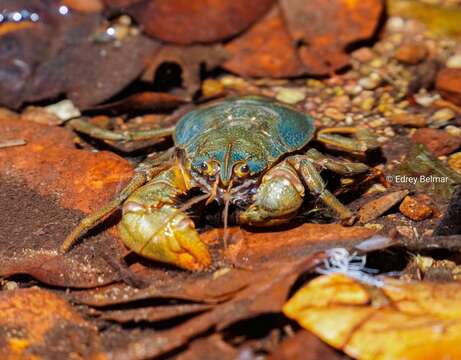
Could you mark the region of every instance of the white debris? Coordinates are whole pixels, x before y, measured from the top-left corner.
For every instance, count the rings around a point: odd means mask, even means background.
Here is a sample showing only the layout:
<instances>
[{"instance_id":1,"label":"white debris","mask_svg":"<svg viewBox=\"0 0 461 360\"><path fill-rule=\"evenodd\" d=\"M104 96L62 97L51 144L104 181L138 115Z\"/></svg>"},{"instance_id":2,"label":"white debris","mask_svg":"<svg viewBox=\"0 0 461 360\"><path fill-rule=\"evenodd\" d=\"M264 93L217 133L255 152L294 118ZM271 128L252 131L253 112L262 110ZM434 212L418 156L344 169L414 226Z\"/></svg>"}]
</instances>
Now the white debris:
<instances>
[{"instance_id":1,"label":"white debris","mask_svg":"<svg viewBox=\"0 0 461 360\"><path fill-rule=\"evenodd\" d=\"M361 256L354 252L351 255L348 250L344 248L334 248L326 250L327 257L324 261L323 264L315 269L318 273L326 275L337 273L341 273L362 283L377 287L381 287L385 284L383 281L373 276L379 270L366 268L366 255Z\"/></svg>"}]
</instances>

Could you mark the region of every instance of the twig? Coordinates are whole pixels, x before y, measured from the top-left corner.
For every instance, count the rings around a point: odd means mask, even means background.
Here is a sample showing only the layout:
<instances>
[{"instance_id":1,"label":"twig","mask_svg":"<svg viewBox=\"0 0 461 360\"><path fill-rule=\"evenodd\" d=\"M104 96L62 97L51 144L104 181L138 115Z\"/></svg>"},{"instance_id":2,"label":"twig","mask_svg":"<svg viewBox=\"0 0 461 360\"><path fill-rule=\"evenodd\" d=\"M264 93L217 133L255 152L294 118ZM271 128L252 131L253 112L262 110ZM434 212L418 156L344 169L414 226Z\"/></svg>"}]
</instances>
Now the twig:
<instances>
[{"instance_id":1,"label":"twig","mask_svg":"<svg viewBox=\"0 0 461 360\"><path fill-rule=\"evenodd\" d=\"M26 144L26 141L23 139L15 139L13 140L0 140L0 148L5 148L17 146L21 146Z\"/></svg>"}]
</instances>

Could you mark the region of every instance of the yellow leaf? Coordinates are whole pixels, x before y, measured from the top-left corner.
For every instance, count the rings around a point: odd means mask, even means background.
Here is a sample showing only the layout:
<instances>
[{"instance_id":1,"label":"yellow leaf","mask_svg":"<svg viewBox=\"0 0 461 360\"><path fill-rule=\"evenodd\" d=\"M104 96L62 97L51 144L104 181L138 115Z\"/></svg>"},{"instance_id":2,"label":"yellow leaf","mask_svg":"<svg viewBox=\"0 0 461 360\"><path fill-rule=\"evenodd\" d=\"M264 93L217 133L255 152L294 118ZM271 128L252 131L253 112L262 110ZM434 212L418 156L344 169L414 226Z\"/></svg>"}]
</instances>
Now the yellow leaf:
<instances>
[{"instance_id":1,"label":"yellow leaf","mask_svg":"<svg viewBox=\"0 0 461 360\"><path fill-rule=\"evenodd\" d=\"M288 316L329 344L343 351L350 356L359 359L389 360L400 359L412 360L431 359L461 359L461 283L437 283L421 282L407 283L387 278L382 289L371 288L341 274L317 277L294 295L285 305L283 311Z\"/></svg>"}]
</instances>

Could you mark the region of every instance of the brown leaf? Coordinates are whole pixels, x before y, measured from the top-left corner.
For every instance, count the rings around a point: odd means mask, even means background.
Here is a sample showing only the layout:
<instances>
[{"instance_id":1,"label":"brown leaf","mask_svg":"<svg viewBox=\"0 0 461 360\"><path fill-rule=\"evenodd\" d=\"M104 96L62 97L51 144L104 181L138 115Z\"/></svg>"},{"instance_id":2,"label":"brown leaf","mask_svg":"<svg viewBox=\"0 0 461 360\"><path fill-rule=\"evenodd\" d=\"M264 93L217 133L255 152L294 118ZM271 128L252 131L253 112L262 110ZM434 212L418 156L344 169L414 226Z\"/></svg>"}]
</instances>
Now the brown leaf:
<instances>
[{"instance_id":1,"label":"brown leaf","mask_svg":"<svg viewBox=\"0 0 461 360\"><path fill-rule=\"evenodd\" d=\"M21 0L17 1L6 1L5 8L2 9L4 14L33 9L41 20L37 22L21 21L12 28L10 21L0 24L0 42L1 46L0 69L0 103L12 107L19 107L23 102L60 96L64 91L63 84L67 81L67 77L72 76L79 59L86 56L85 52L75 53L73 58L62 59L62 56L69 52L68 48L78 48L81 43L89 43L93 33L97 31L101 18L99 12L91 12L69 11L68 15L62 16L58 10L60 3L54 2L49 4L36 0L27 1ZM54 64L43 74L43 65L50 63Z\"/></svg>"},{"instance_id":2,"label":"brown leaf","mask_svg":"<svg viewBox=\"0 0 461 360\"><path fill-rule=\"evenodd\" d=\"M112 97L138 77L146 66L147 60L158 48L159 43L140 35L128 37L120 42L99 43L87 41L64 49L55 57L44 63L37 69L37 73L31 84L30 96L26 97L28 101L36 101L45 99L64 92L73 103L80 109L90 108Z\"/></svg>"},{"instance_id":3,"label":"brown leaf","mask_svg":"<svg viewBox=\"0 0 461 360\"><path fill-rule=\"evenodd\" d=\"M304 66L301 62L296 50L294 43L287 31L277 5L272 11L242 35L228 43L225 48L232 56L223 66L226 70L234 72L242 76L259 77L267 77L280 78L298 76L305 72Z\"/></svg>"},{"instance_id":4,"label":"brown leaf","mask_svg":"<svg viewBox=\"0 0 461 360\"><path fill-rule=\"evenodd\" d=\"M5 359L69 358L76 354L87 359L102 359L106 357L100 352L101 345L97 330L86 321L64 300L50 292L38 289L19 289L17 290L0 292L0 342L2 346L0 350L0 358Z\"/></svg>"},{"instance_id":5,"label":"brown leaf","mask_svg":"<svg viewBox=\"0 0 461 360\"><path fill-rule=\"evenodd\" d=\"M191 319L172 329L149 335L144 335L109 354L114 359L140 359L154 357L172 350L188 342L191 338L212 328L222 329L237 321L269 312L275 312L279 311L287 296L289 290L299 274L316 266L324 258L321 253L298 261L286 263L274 263L269 267L256 272L248 271L246 277L251 279L251 285L241 291L230 300L197 317Z\"/></svg>"},{"instance_id":6,"label":"brown leaf","mask_svg":"<svg viewBox=\"0 0 461 360\"><path fill-rule=\"evenodd\" d=\"M238 359L238 351L223 340L219 334L215 334L205 338L196 340L191 343L187 351L179 355L177 359L180 360L200 360L204 359L211 360L233 360Z\"/></svg>"},{"instance_id":7,"label":"brown leaf","mask_svg":"<svg viewBox=\"0 0 461 360\"><path fill-rule=\"evenodd\" d=\"M186 100L173 94L158 92L142 92L129 96L117 101L95 106L90 109L92 111L104 111L116 114L120 114L134 112L142 112L146 111L159 112L165 112L173 110L186 102Z\"/></svg>"},{"instance_id":8,"label":"brown leaf","mask_svg":"<svg viewBox=\"0 0 461 360\"><path fill-rule=\"evenodd\" d=\"M136 3L143 1L144 0L103 0L103 1L107 6L117 8L124 7L128 7Z\"/></svg>"},{"instance_id":9,"label":"brown leaf","mask_svg":"<svg viewBox=\"0 0 461 360\"><path fill-rule=\"evenodd\" d=\"M41 20L27 27L18 27L5 32L5 24L0 25L0 43L5 49L0 49L2 55L0 59L0 103L12 107L18 107L24 102L34 102L66 95L79 107L84 109L107 100L124 88L141 74L147 60L159 45L156 41L141 35L130 35L122 40L105 42L97 41L95 35L100 31L102 3L98 0L88 0L82 1L68 0L69 12L65 17L59 14L57 2L46 6L36 1L31 4L17 5L11 6L11 11L34 8Z\"/></svg>"},{"instance_id":10,"label":"brown leaf","mask_svg":"<svg viewBox=\"0 0 461 360\"><path fill-rule=\"evenodd\" d=\"M229 57L221 45L214 45L204 46L200 45L192 46L167 46L162 47L149 61L149 65L141 78L145 81L158 81L163 82L158 78L165 74L157 73L163 64L175 64L179 66L182 71L181 75L182 87L185 88L188 94L193 95L200 87L201 83L200 74L203 65L207 70L211 70L223 63Z\"/></svg>"},{"instance_id":11,"label":"brown leaf","mask_svg":"<svg viewBox=\"0 0 461 360\"><path fill-rule=\"evenodd\" d=\"M437 75L436 82L436 87L443 97L452 102L458 105L461 105L461 69L453 68L445 68L440 71Z\"/></svg>"},{"instance_id":12,"label":"brown leaf","mask_svg":"<svg viewBox=\"0 0 461 360\"><path fill-rule=\"evenodd\" d=\"M399 191L395 191L384 195L376 199L370 201L365 204L360 208L359 213L359 218L361 223L363 224L375 219L383 214L397 204L401 202L406 195L410 192L407 190L401 190Z\"/></svg>"},{"instance_id":13,"label":"brown leaf","mask_svg":"<svg viewBox=\"0 0 461 360\"><path fill-rule=\"evenodd\" d=\"M93 153L75 149L72 142L73 134L65 129L45 126L25 121L0 118L0 132L12 137L21 137L27 140L26 146L3 149L0 153L0 174L1 180L0 203L1 211L5 219L0 234L0 257L2 264L0 274L4 276L19 273L27 273L48 284L75 287L91 287L104 285L120 278L117 272L103 259L108 256L117 259L122 257L122 250L116 240L104 233L87 240L64 257L56 252L66 234L71 231L83 214L98 208L107 202L132 176L132 169L129 163L115 155L107 152Z\"/></svg>"},{"instance_id":14,"label":"brown leaf","mask_svg":"<svg viewBox=\"0 0 461 360\"><path fill-rule=\"evenodd\" d=\"M211 273L193 274L181 271L171 271L169 272L164 269L151 269L144 278L150 278L151 282L149 286L143 289L133 288L125 284L116 284L108 286L104 288L84 291L79 291L71 294L72 301L98 307L111 305L124 304L147 299L179 299L196 302L202 302L211 304L215 304L231 298L237 293L251 284L252 279L246 270L234 269L230 269L219 276L215 276Z\"/></svg>"},{"instance_id":15,"label":"brown leaf","mask_svg":"<svg viewBox=\"0 0 461 360\"><path fill-rule=\"evenodd\" d=\"M226 39L242 31L267 12L274 0L254 0L250 2L243 0L155 0L137 7L133 13L138 22L143 25L145 33L164 41L185 45L214 42Z\"/></svg>"},{"instance_id":16,"label":"brown leaf","mask_svg":"<svg viewBox=\"0 0 461 360\"><path fill-rule=\"evenodd\" d=\"M445 131L440 129L427 128L423 128L417 130L412 136L412 140L416 143L425 145L427 149L437 156L447 155L453 152L461 146L461 136L456 136L452 135Z\"/></svg>"},{"instance_id":17,"label":"brown leaf","mask_svg":"<svg viewBox=\"0 0 461 360\"><path fill-rule=\"evenodd\" d=\"M379 0L360 1L354 0L336 0L327 2L319 0L306 1L302 0L281 0L280 4L286 20L288 29L294 41L301 44L300 55L308 73L319 75L329 74L336 70L341 68L348 64L348 58L344 53L347 45L357 41L370 38L376 30L383 8L383 2Z\"/></svg>"},{"instance_id":18,"label":"brown leaf","mask_svg":"<svg viewBox=\"0 0 461 360\"><path fill-rule=\"evenodd\" d=\"M254 231L237 228L232 229L230 233L234 243L230 245L226 253L226 257L230 258L235 264L246 267L251 267L256 266L273 261L290 260L295 260L310 253L314 250L324 249L336 245L347 247L371 237L375 234L375 230L357 226L352 227L342 226L338 224L314 224L306 223L292 229L288 229L265 231ZM202 235L202 239L209 243L218 240L222 239L222 232L217 229L208 232Z\"/></svg>"},{"instance_id":19,"label":"brown leaf","mask_svg":"<svg viewBox=\"0 0 461 360\"><path fill-rule=\"evenodd\" d=\"M73 10L85 13L98 12L102 11L104 7L102 0L66 0L62 1L62 5L63 4L71 9L71 11Z\"/></svg>"},{"instance_id":20,"label":"brown leaf","mask_svg":"<svg viewBox=\"0 0 461 360\"><path fill-rule=\"evenodd\" d=\"M182 304L178 305L159 306L151 307L145 307L133 309L129 309L106 311L102 312L99 318L114 321L121 323L136 322L155 322L173 319L181 316L194 314L203 312L211 309L214 305L204 304Z\"/></svg>"},{"instance_id":21,"label":"brown leaf","mask_svg":"<svg viewBox=\"0 0 461 360\"><path fill-rule=\"evenodd\" d=\"M338 360L342 358L336 351L328 346L311 333L306 331L301 330L291 337L283 341L274 353L269 356L267 360L314 360L318 359L327 360Z\"/></svg>"}]
</instances>

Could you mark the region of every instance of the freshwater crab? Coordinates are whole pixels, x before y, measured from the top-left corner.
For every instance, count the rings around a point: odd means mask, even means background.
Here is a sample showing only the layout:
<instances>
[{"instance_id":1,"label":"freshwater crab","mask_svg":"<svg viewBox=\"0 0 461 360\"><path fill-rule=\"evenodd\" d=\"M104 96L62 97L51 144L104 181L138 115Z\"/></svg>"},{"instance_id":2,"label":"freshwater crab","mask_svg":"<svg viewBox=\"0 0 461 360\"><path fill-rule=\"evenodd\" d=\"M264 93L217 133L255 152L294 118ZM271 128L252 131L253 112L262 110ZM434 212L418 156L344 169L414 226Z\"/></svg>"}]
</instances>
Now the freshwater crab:
<instances>
[{"instance_id":1,"label":"freshwater crab","mask_svg":"<svg viewBox=\"0 0 461 360\"><path fill-rule=\"evenodd\" d=\"M136 168L134 178L113 200L100 210L84 218L63 243L62 250L66 251L81 236L123 203L123 215L119 225L119 235L126 246L141 256L190 270L202 270L210 266L212 261L207 247L201 240L193 222L185 211L191 204L207 199L207 204L214 200L224 206L223 216L226 227L229 205L234 204L243 209L238 215L239 223L260 226L273 225L288 222L302 205L306 188L336 212L341 219L350 219L353 214L327 189L319 173L323 168L347 176L363 173L369 170L368 165L327 157L308 145L314 136L315 130L313 119L309 116L268 98L249 96L228 99L190 112L181 118L175 128L159 129L137 134L119 133L94 128L78 119L73 125L76 129L104 139L122 139L127 140L136 138L173 136L175 147L157 156L150 156ZM331 128L317 131L316 140L344 151L359 153L379 147L377 141L364 128ZM182 205L181 198L195 188L204 193ZM341 136L347 133L353 137Z\"/></svg>"}]
</instances>

